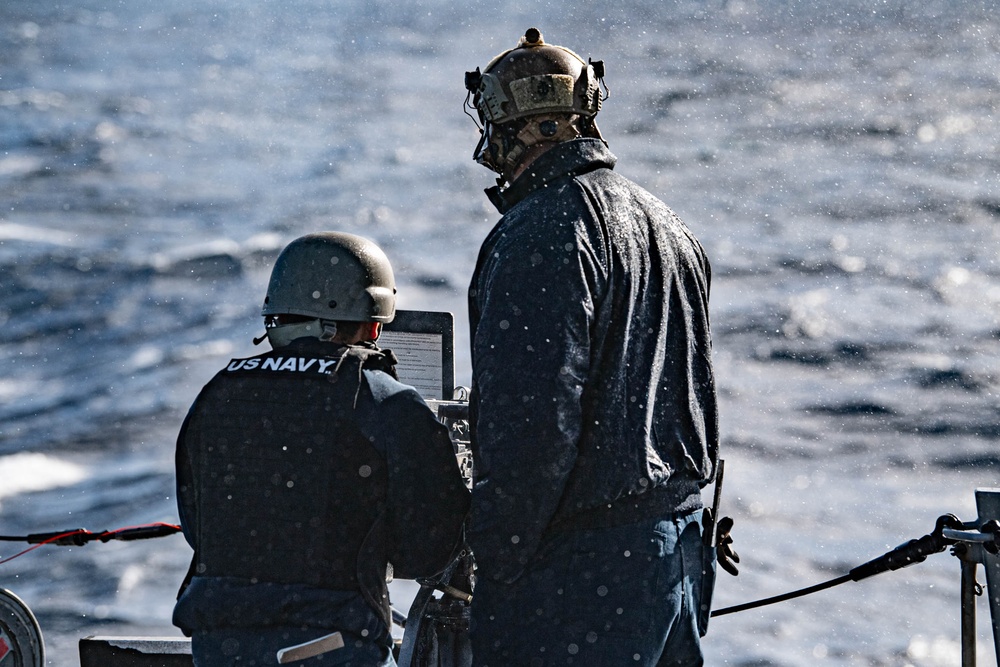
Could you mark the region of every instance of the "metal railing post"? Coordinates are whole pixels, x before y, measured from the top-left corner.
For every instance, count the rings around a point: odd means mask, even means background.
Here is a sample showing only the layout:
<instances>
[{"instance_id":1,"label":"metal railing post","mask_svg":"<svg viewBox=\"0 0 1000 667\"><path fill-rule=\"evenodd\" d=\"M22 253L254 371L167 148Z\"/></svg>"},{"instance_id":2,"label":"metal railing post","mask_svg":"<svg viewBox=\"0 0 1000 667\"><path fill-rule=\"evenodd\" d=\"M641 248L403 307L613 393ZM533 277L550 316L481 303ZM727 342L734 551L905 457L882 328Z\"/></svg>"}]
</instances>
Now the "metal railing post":
<instances>
[{"instance_id":1,"label":"metal railing post","mask_svg":"<svg viewBox=\"0 0 1000 667\"><path fill-rule=\"evenodd\" d=\"M977 562L971 558L965 557L960 557L961 569L961 633L962 655L962 667L976 667L977 662L976 656L977 652L976 623ZM983 551L980 547L977 551Z\"/></svg>"},{"instance_id":2,"label":"metal railing post","mask_svg":"<svg viewBox=\"0 0 1000 667\"><path fill-rule=\"evenodd\" d=\"M985 547L981 551L987 582L987 590L991 615L994 649L998 667L1000 667L1000 555L991 553ZM1000 489L976 489L976 497L978 513L978 523L980 527L989 521L1000 519Z\"/></svg>"}]
</instances>

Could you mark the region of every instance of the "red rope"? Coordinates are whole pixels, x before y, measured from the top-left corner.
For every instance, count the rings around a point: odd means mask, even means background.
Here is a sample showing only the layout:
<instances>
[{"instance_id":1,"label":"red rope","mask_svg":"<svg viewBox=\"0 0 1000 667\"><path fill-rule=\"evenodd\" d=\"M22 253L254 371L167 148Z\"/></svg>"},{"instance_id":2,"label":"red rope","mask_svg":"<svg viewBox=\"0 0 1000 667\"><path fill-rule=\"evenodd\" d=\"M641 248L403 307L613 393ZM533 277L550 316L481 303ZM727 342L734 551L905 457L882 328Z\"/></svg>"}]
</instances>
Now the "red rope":
<instances>
[{"instance_id":1,"label":"red rope","mask_svg":"<svg viewBox=\"0 0 1000 667\"><path fill-rule=\"evenodd\" d=\"M105 541L112 539L116 536L129 531L138 530L145 528L155 528L160 527L172 529L177 532L181 531L181 526L164 522L153 522L153 523L129 526L99 533L94 533L85 529L74 530L54 535L7 558L0 558L0 565L7 563L44 545L59 541L69 537L84 535L90 538L83 541L84 545L87 541L98 539Z\"/></svg>"}]
</instances>

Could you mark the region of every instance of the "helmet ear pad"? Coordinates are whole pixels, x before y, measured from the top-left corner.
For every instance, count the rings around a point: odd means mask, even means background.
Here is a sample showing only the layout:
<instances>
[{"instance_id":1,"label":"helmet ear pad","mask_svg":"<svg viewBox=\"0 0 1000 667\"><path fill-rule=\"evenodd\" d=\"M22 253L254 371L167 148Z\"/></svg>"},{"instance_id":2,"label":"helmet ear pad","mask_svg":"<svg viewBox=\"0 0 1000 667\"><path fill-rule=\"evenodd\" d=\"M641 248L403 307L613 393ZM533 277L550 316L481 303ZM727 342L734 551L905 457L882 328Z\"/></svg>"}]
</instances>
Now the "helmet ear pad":
<instances>
[{"instance_id":1,"label":"helmet ear pad","mask_svg":"<svg viewBox=\"0 0 1000 667\"><path fill-rule=\"evenodd\" d=\"M293 341L299 338L321 338L324 328L321 320L317 319L279 324L266 328L266 336L271 345L275 349L289 345Z\"/></svg>"}]
</instances>

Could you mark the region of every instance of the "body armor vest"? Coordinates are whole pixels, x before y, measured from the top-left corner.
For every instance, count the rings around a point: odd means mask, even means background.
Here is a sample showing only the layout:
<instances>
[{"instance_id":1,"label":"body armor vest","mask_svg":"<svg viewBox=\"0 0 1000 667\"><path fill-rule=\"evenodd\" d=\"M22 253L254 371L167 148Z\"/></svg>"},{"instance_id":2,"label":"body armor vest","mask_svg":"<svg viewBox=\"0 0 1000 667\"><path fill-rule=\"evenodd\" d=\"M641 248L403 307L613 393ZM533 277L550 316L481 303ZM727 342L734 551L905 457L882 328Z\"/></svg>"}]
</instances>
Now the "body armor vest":
<instances>
[{"instance_id":1,"label":"body armor vest","mask_svg":"<svg viewBox=\"0 0 1000 667\"><path fill-rule=\"evenodd\" d=\"M352 348L331 348L331 357L291 345L252 359L234 361L214 379L199 401L188 430L189 447L197 473L197 576L241 577L254 582L300 583L333 589L358 589L358 551L385 509L387 482L385 456L361 432L354 418L354 406L362 389L362 367L377 366L385 359L378 351Z\"/></svg>"}]
</instances>

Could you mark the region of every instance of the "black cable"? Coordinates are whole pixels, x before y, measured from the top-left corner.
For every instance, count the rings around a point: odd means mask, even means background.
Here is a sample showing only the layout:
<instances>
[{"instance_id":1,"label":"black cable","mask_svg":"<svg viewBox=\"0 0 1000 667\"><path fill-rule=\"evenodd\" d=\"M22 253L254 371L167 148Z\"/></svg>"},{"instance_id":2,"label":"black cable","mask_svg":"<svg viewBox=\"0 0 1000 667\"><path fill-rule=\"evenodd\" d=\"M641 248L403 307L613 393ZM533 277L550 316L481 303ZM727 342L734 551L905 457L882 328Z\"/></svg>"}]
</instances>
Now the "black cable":
<instances>
[{"instance_id":1,"label":"black cable","mask_svg":"<svg viewBox=\"0 0 1000 667\"><path fill-rule=\"evenodd\" d=\"M0 535L0 542L25 542L31 544L53 544L63 546L82 546L89 541L99 541L106 542L112 540L128 541L161 537L174 534L181 531L180 526L163 522L156 522L148 524L95 532L82 528L78 528L19 536L5 535Z\"/></svg>"},{"instance_id":2,"label":"black cable","mask_svg":"<svg viewBox=\"0 0 1000 667\"><path fill-rule=\"evenodd\" d=\"M902 568L925 560L928 555L943 551L950 545L955 543L954 539L944 535L944 528L960 529L964 524L954 515L948 514L938 517L934 531L920 538L912 540L864 564L852 569L850 573L826 582L778 596L718 610L711 613L711 617L729 614L796 598L830 588L849 581L858 581L877 574Z\"/></svg>"},{"instance_id":3,"label":"black cable","mask_svg":"<svg viewBox=\"0 0 1000 667\"><path fill-rule=\"evenodd\" d=\"M806 588L776 596L743 604L725 608L711 612L711 617L715 617L747 610L780 602L818 592L853 580L852 576L848 574L829 581Z\"/></svg>"}]
</instances>

